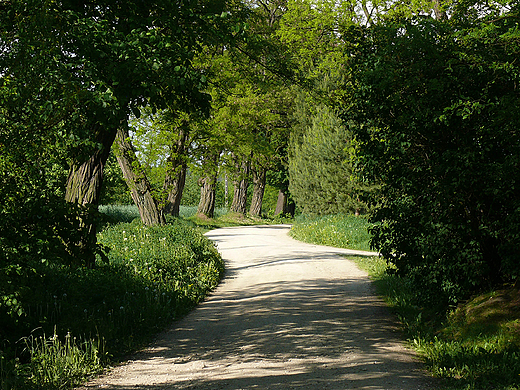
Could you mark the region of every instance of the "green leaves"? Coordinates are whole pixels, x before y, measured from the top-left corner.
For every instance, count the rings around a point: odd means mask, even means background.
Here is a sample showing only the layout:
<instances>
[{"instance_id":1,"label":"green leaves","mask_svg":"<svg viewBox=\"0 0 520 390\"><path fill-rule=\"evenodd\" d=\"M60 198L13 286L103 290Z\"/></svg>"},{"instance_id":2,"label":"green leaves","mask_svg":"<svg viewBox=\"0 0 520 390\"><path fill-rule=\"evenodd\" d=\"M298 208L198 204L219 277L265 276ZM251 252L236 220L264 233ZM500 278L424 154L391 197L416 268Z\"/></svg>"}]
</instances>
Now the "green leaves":
<instances>
[{"instance_id":1,"label":"green leaves","mask_svg":"<svg viewBox=\"0 0 520 390\"><path fill-rule=\"evenodd\" d=\"M350 53L355 88L350 108L345 111L345 119L352 120L366 174L382 181L383 199L373 218L380 223L374 228L374 245L405 275L422 287L422 299L453 302L473 290L517 277L520 268L505 270L504 265L517 261L517 257L505 249L518 244L518 235L505 233L511 229L503 223L518 209L520 197L509 190L517 187L519 167L517 156L520 151L520 139L516 130L520 118L514 108L519 101L519 93L512 85L518 82L519 72L512 53L502 38L513 28L506 22L480 23L459 25L455 20L442 22L419 18L410 20L391 20L364 30L357 48Z\"/></svg>"}]
</instances>

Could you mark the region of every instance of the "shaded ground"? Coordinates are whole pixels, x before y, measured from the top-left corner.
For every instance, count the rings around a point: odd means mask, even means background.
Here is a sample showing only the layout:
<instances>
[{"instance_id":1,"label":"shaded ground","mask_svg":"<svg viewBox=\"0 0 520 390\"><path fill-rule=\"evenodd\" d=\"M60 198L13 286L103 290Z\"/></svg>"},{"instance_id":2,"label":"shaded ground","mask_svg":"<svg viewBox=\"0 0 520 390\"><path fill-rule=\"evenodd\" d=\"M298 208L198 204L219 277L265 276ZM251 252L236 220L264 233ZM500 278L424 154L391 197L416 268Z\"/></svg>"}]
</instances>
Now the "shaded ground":
<instances>
[{"instance_id":1,"label":"shaded ground","mask_svg":"<svg viewBox=\"0 0 520 390\"><path fill-rule=\"evenodd\" d=\"M157 339L156 343L128 363L89 383L81 389L144 389L148 390L189 389L425 389L433 388L432 380L423 370L411 351L403 347L394 319L390 316L381 300L375 296L366 274L340 255L344 253L366 253L300 243L287 236L289 225L223 228L206 233L216 243L227 265L227 273L223 282L205 302Z\"/></svg>"}]
</instances>

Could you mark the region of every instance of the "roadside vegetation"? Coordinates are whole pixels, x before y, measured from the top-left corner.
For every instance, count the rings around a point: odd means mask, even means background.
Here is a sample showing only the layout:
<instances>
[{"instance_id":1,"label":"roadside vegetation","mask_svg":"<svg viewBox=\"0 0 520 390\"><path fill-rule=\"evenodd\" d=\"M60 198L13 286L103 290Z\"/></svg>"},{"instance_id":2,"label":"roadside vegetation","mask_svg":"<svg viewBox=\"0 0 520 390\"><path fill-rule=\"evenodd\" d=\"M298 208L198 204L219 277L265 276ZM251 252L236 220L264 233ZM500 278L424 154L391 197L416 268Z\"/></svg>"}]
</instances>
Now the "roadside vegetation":
<instances>
[{"instance_id":1,"label":"roadside vegetation","mask_svg":"<svg viewBox=\"0 0 520 390\"><path fill-rule=\"evenodd\" d=\"M217 285L224 271L224 264L213 244L190 222L183 219L175 219L162 226L145 227L136 215L134 207L102 207L103 218L110 221L98 235L98 241L105 249L105 259L98 256L95 268L89 269L40 264L33 275L28 275L25 284L31 293L24 297L24 313L16 321L2 317L2 344L0 348L0 389L65 389L79 383L89 376L100 372L106 365L116 362L127 354L143 346L159 331L188 312L212 289Z\"/></svg>"},{"instance_id":2,"label":"roadside vegetation","mask_svg":"<svg viewBox=\"0 0 520 390\"><path fill-rule=\"evenodd\" d=\"M479 390L496 389L509 390L520 389L520 290L509 284L482 294L475 295L461 303L442 308L435 305L426 305L418 300L418 294L407 278L398 276L392 271L395 267L378 257L354 256L346 256L368 272L378 291L398 317L411 347L417 350L434 376L443 379L442 388L456 390ZM366 249L369 239L367 228L370 224L362 217L336 215L311 218L297 217L291 233L294 238L302 241L353 249ZM362 245L355 244L349 245L348 237L367 237Z\"/></svg>"},{"instance_id":3,"label":"roadside vegetation","mask_svg":"<svg viewBox=\"0 0 520 390\"><path fill-rule=\"evenodd\" d=\"M294 238L301 241L310 243L352 249L370 251L370 235L367 230L370 224L365 216L357 216L345 214L339 214L337 215L317 216L313 217L304 215L300 215L296 217L290 235Z\"/></svg>"}]
</instances>

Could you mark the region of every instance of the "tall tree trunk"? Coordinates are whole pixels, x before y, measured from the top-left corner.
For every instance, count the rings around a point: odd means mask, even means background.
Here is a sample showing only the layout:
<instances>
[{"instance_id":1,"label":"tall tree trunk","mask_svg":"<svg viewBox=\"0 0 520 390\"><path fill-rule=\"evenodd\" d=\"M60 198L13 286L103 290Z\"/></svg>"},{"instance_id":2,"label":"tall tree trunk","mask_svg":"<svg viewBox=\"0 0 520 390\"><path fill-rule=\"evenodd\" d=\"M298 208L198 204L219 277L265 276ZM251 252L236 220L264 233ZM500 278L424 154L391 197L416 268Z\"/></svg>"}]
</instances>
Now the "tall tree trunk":
<instances>
[{"instance_id":1,"label":"tall tree trunk","mask_svg":"<svg viewBox=\"0 0 520 390\"><path fill-rule=\"evenodd\" d=\"M178 138L176 144L171 148L171 152L168 161L168 170L167 170L164 182L163 189L166 194L166 198L162 210L165 214L169 214L175 217L179 217L180 204L185 185L187 166L185 158L186 146L186 142L188 134L187 127L187 122L184 120L179 129Z\"/></svg>"},{"instance_id":2,"label":"tall tree trunk","mask_svg":"<svg viewBox=\"0 0 520 390\"><path fill-rule=\"evenodd\" d=\"M209 156L204 162L204 166L205 176L199 180L199 184L201 187L201 194L199 203L197 213L204 215L209 218L214 218L214 213L216 197L216 186L218 174L218 167L219 153L210 153Z\"/></svg>"},{"instance_id":3,"label":"tall tree trunk","mask_svg":"<svg viewBox=\"0 0 520 390\"><path fill-rule=\"evenodd\" d=\"M253 169L252 168L253 189L252 198L249 213L252 216L260 216L261 212L263 199L266 183L266 169L258 166Z\"/></svg>"},{"instance_id":4,"label":"tall tree trunk","mask_svg":"<svg viewBox=\"0 0 520 390\"><path fill-rule=\"evenodd\" d=\"M131 192L132 199L138 208L143 223L148 226L162 224L166 222L163 214L159 209L156 201L153 197L151 191L151 186L147 178L145 173L141 168L135 153L133 146L129 141L129 135L127 127L118 129L116 139L117 150L116 151L116 156L123 173L124 178Z\"/></svg>"},{"instance_id":5,"label":"tall tree trunk","mask_svg":"<svg viewBox=\"0 0 520 390\"><path fill-rule=\"evenodd\" d=\"M89 268L93 268L95 264L95 257L97 238L96 234L95 215L99 201L103 176L103 170L109 155L110 150L116 134L116 130L108 131L98 128L96 140L101 144L101 148L92 154L88 160L82 163L73 163L70 169L66 185L65 198L67 202L73 203L79 206L79 226L80 232L78 241L67 243L67 249L74 258L77 264L84 265Z\"/></svg>"},{"instance_id":6,"label":"tall tree trunk","mask_svg":"<svg viewBox=\"0 0 520 390\"><path fill-rule=\"evenodd\" d=\"M246 213L247 195L247 191L249 183L249 178L250 164L248 160L244 160L241 165L240 175L233 181L234 187L234 194L232 203L230 208L230 212L239 213L245 215Z\"/></svg>"},{"instance_id":7,"label":"tall tree trunk","mask_svg":"<svg viewBox=\"0 0 520 390\"><path fill-rule=\"evenodd\" d=\"M214 214L216 195L216 184L217 178L216 174L211 176L206 176L200 179L201 191L200 201L198 206L197 213L205 216L209 218L213 218Z\"/></svg>"},{"instance_id":8,"label":"tall tree trunk","mask_svg":"<svg viewBox=\"0 0 520 390\"><path fill-rule=\"evenodd\" d=\"M224 197L225 207L227 210L229 202L228 199L228 177L226 172L224 175L224 193L225 191Z\"/></svg>"},{"instance_id":9,"label":"tall tree trunk","mask_svg":"<svg viewBox=\"0 0 520 390\"><path fill-rule=\"evenodd\" d=\"M289 202L287 194L281 190L280 190L278 195L277 204L275 211L275 215L284 214L291 214L293 217L295 212L295 207L294 203L290 202Z\"/></svg>"}]
</instances>

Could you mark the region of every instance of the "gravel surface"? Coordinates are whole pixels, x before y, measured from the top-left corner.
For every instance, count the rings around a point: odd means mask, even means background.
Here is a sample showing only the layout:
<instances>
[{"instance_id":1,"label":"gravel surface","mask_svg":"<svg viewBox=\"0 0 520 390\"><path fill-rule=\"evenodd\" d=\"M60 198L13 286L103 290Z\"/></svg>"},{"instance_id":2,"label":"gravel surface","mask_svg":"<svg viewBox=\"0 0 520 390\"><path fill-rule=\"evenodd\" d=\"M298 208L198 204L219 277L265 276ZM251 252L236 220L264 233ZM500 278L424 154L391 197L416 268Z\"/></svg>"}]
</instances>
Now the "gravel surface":
<instances>
[{"instance_id":1,"label":"gravel surface","mask_svg":"<svg viewBox=\"0 0 520 390\"><path fill-rule=\"evenodd\" d=\"M223 282L199 307L158 337L155 343L125 364L115 368L81 388L119 390L134 389L160 390L173 389L382 389L434 389L433 380L424 370L412 351L404 347L395 319L389 314L383 302L375 296L366 274L340 255L347 253L371 255L369 252L354 251L300 243L288 237L289 225L222 228L206 233L207 237L215 241L226 263L227 271Z\"/></svg>"}]
</instances>

